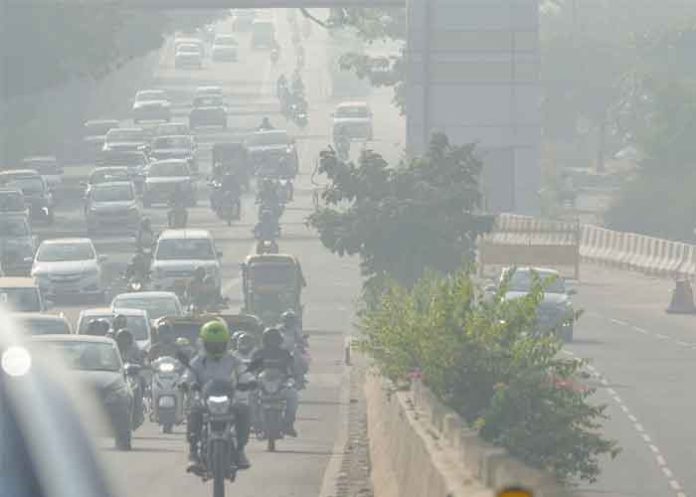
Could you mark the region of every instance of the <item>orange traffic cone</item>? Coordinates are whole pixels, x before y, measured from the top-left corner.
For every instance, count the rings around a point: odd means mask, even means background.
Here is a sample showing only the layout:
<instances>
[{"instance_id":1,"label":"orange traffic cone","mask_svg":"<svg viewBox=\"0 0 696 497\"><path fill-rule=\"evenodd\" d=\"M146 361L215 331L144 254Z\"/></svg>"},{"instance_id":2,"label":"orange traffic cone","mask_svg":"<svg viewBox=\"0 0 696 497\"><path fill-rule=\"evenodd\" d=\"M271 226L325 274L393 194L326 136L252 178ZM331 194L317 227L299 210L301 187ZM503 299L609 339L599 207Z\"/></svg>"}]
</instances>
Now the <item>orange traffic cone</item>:
<instances>
[{"instance_id":1,"label":"orange traffic cone","mask_svg":"<svg viewBox=\"0 0 696 497\"><path fill-rule=\"evenodd\" d=\"M688 279L675 279L675 287L672 293L671 301L669 306L666 310L667 313L682 314L692 314L696 313L696 307L694 304L694 300L692 288Z\"/></svg>"}]
</instances>

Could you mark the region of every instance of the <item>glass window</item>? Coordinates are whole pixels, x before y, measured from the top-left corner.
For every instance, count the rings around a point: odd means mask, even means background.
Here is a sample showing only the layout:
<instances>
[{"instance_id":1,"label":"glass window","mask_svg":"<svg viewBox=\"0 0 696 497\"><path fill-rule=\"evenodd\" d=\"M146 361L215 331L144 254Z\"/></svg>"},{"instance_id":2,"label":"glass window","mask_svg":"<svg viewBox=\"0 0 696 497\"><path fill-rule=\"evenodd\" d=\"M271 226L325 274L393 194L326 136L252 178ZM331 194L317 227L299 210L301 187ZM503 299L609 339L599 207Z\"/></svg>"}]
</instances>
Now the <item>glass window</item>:
<instances>
[{"instance_id":1,"label":"glass window","mask_svg":"<svg viewBox=\"0 0 696 497\"><path fill-rule=\"evenodd\" d=\"M164 100L166 100L166 95L163 91L159 90L152 90L148 91L143 91L138 93L136 97L137 102L138 101Z\"/></svg>"},{"instance_id":2,"label":"glass window","mask_svg":"<svg viewBox=\"0 0 696 497\"><path fill-rule=\"evenodd\" d=\"M57 341L48 343L60 351L66 360L67 365L72 369L88 371L107 371L116 372L120 371L122 363L115 345L110 343L100 343L76 341Z\"/></svg>"},{"instance_id":3,"label":"glass window","mask_svg":"<svg viewBox=\"0 0 696 497\"><path fill-rule=\"evenodd\" d=\"M108 132L107 137L107 141L144 141L143 130L125 129L113 129Z\"/></svg>"},{"instance_id":4,"label":"glass window","mask_svg":"<svg viewBox=\"0 0 696 497\"><path fill-rule=\"evenodd\" d=\"M296 275L296 270L295 266L286 264L252 264L250 267L250 277L253 285L260 284L284 284L286 285L291 284L295 281Z\"/></svg>"},{"instance_id":5,"label":"glass window","mask_svg":"<svg viewBox=\"0 0 696 497\"><path fill-rule=\"evenodd\" d=\"M168 239L160 240L157 247L155 258L159 260L214 260L216 256L212 243L209 239L201 238L203 239Z\"/></svg>"},{"instance_id":6,"label":"glass window","mask_svg":"<svg viewBox=\"0 0 696 497\"><path fill-rule=\"evenodd\" d=\"M366 106L352 106L350 107L339 107L336 112L336 117L355 118L364 118L369 117L369 112Z\"/></svg>"},{"instance_id":7,"label":"glass window","mask_svg":"<svg viewBox=\"0 0 696 497\"><path fill-rule=\"evenodd\" d=\"M130 201L134 199L134 193L130 184L104 184L96 186L92 191L91 198L97 202L107 202Z\"/></svg>"},{"instance_id":8,"label":"glass window","mask_svg":"<svg viewBox=\"0 0 696 497\"><path fill-rule=\"evenodd\" d=\"M15 187L21 190L26 195L39 194L44 192L45 186L41 176L34 176L14 177L10 177L0 178L0 181L9 186Z\"/></svg>"},{"instance_id":9,"label":"glass window","mask_svg":"<svg viewBox=\"0 0 696 497\"><path fill-rule=\"evenodd\" d=\"M539 271L517 270L512 276L509 283L509 291L520 292L526 292L530 291L534 283L537 279L543 283L545 287L545 292L550 293L566 293L564 281L558 274L546 271Z\"/></svg>"},{"instance_id":10,"label":"glass window","mask_svg":"<svg viewBox=\"0 0 696 497\"><path fill-rule=\"evenodd\" d=\"M190 148L191 142L189 138L184 136L166 136L154 139L153 148L157 149L176 148Z\"/></svg>"},{"instance_id":11,"label":"glass window","mask_svg":"<svg viewBox=\"0 0 696 497\"><path fill-rule=\"evenodd\" d=\"M268 131L270 132L255 133L250 136L247 143L251 146L285 145L290 143L290 139L286 131Z\"/></svg>"},{"instance_id":12,"label":"glass window","mask_svg":"<svg viewBox=\"0 0 696 497\"><path fill-rule=\"evenodd\" d=\"M106 182L130 180L127 169L106 169L104 170L98 170L92 173L90 180L90 184L97 184Z\"/></svg>"},{"instance_id":13,"label":"glass window","mask_svg":"<svg viewBox=\"0 0 696 497\"><path fill-rule=\"evenodd\" d=\"M97 257L91 244L84 242L78 242L76 243L46 243L41 245L37 254L37 260L42 262L75 261L93 259Z\"/></svg>"},{"instance_id":14,"label":"glass window","mask_svg":"<svg viewBox=\"0 0 696 497\"><path fill-rule=\"evenodd\" d=\"M71 332L69 325L64 320L60 319L23 318L20 318L20 321L27 332L33 335L58 334L70 334Z\"/></svg>"},{"instance_id":15,"label":"glass window","mask_svg":"<svg viewBox=\"0 0 696 497\"><path fill-rule=\"evenodd\" d=\"M153 177L180 177L189 176L189 170L185 163L181 162L169 162L167 163L155 163L151 165L148 171L148 176Z\"/></svg>"},{"instance_id":16,"label":"glass window","mask_svg":"<svg viewBox=\"0 0 696 497\"><path fill-rule=\"evenodd\" d=\"M112 303L112 308L120 308L139 309L147 311L149 319L157 319L164 316L176 316L180 314L180 307L175 299L167 297L145 298L126 296L117 296Z\"/></svg>"},{"instance_id":17,"label":"glass window","mask_svg":"<svg viewBox=\"0 0 696 497\"><path fill-rule=\"evenodd\" d=\"M199 107L219 107L223 105L223 100L221 96L208 95L206 96L202 96L194 98L194 106Z\"/></svg>"},{"instance_id":18,"label":"glass window","mask_svg":"<svg viewBox=\"0 0 696 497\"><path fill-rule=\"evenodd\" d=\"M0 288L0 303L7 305L15 312L41 312L41 302L38 288L34 287L6 287L4 288Z\"/></svg>"},{"instance_id":19,"label":"glass window","mask_svg":"<svg viewBox=\"0 0 696 497\"><path fill-rule=\"evenodd\" d=\"M148 328L149 324L145 316L126 316L128 329L132 333L135 340L146 340L149 338L148 333ZM112 324L114 313L107 313L109 314L84 316L80 321L78 330L78 334L86 334L89 327L89 323L93 320L103 319Z\"/></svg>"}]
</instances>

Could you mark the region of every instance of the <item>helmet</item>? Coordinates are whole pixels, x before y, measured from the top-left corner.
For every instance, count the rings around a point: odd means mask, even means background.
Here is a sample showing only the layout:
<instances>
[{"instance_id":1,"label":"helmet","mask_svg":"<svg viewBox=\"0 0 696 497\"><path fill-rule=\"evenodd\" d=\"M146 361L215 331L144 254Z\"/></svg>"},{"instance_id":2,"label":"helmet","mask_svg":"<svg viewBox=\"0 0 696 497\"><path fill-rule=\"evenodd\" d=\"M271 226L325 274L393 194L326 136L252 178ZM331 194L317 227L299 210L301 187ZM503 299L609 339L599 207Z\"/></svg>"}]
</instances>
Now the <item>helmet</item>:
<instances>
[{"instance_id":1,"label":"helmet","mask_svg":"<svg viewBox=\"0 0 696 497\"><path fill-rule=\"evenodd\" d=\"M113 328L114 332L118 332L119 330L127 328L128 324L128 320L126 316L122 314L117 314L113 319Z\"/></svg>"},{"instance_id":2,"label":"helmet","mask_svg":"<svg viewBox=\"0 0 696 497\"><path fill-rule=\"evenodd\" d=\"M93 319L89 322L87 334L95 336L105 336L108 332L110 327L109 322L103 319Z\"/></svg>"},{"instance_id":3,"label":"helmet","mask_svg":"<svg viewBox=\"0 0 696 497\"><path fill-rule=\"evenodd\" d=\"M171 324L168 320L164 320L159 322L157 326L157 336L161 344L162 343L168 343L166 344L172 343L174 337L173 333L173 329Z\"/></svg>"},{"instance_id":4,"label":"helmet","mask_svg":"<svg viewBox=\"0 0 696 497\"><path fill-rule=\"evenodd\" d=\"M120 351L121 350L125 350L133 346L134 340L132 333L126 329L122 329L116 333L115 339Z\"/></svg>"},{"instance_id":5,"label":"helmet","mask_svg":"<svg viewBox=\"0 0 696 497\"><path fill-rule=\"evenodd\" d=\"M280 348L282 345L284 340L281 332L276 328L267 328L263 333L263 343L265 347Z\"/></svg>"},{"instance_id":6,"label":"helmet","mask_svg":"<svg viewBox=\"0 0 696 497\"><path fill-rule=\"evenodd\" d=\"M141 221L141 227L144 229L150 229L151 227L151 222L149 218L147 217L143 217Z\"/></svg>"},{"instance_id":7,"label":"helmet","mask_svg":"<svg viewBox=\"0 0 696 497\"><path fill-rule=\"evenodd\" d=\"M200 338L207 353L213 357L218 358L223 357L227 350L230 337L230 333L226 324L219 320L214 320L208 322L202 326L200 333Z\"/></svg>"},{"instance_id":8,"label":"helmet","mask_svg":"<svg viewBox=\"0 0 696 497\"><path fill-rule=\"evenodd\" d=\"M281 315L281 319L284 325L287 326L294 326L297 324L298 320L296 313L291 309L288 309Z\"/></svg>"},{"instance_id":9,"label":"helmet","mask_svg":"<svg viewBox=\"0 0 696 497\"><path fill-rule=\"evenodd\" d=\"M255 345L255 341L252 335L245 332L243 332L238 335L237 340L237 350L244 352L250 351Z\"/></svg>"},{"instance_id":10,"label":"helmet","mask_svg":"<svg viewBox=\"0 0 696 497\"><path fill-rule=\"evenodd\" d=\"M205 268L201 266L198 266L195 270L193 274L194 278L202 280L205 277L206 273Z\"/></svg>"}]
</instances>

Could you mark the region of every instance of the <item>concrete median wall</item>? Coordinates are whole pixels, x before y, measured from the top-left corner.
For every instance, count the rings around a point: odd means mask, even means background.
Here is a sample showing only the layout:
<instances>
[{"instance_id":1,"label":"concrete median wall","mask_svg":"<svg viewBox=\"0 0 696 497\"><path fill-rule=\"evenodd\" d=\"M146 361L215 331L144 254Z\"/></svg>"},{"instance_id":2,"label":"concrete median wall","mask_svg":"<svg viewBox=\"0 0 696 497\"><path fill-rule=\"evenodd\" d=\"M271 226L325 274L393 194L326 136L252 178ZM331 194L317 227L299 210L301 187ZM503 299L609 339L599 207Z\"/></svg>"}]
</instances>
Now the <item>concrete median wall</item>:
<instances>
[{"instance_id":1,"label":"concrete median wall","mask_svg":"<svg viewBox=\"0 0 696 497\"><path fill-rule=\"evenodd\" d=\"M549 475L529 467L508 455L505 450L494 447L480 439L474 431L468 429L457 414L437 400L427 388L418 384L409 392L394 391L390 384L377 375L368 375L365 384L373 488L375 497L488 497L506 486L522 486L533 490L535 497L565 497L571 495Z\"/></svg>"}]
</instances>

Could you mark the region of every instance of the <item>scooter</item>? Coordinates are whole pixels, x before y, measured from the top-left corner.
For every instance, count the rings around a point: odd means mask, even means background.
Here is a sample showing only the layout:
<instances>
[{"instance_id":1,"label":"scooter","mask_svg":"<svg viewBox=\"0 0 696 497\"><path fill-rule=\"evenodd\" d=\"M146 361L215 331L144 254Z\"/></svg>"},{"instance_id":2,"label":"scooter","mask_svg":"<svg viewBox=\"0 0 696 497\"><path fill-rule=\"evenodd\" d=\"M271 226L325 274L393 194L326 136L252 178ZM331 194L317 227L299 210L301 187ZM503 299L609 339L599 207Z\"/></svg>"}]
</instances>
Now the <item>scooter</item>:
<instances>
[{"instance_id":1,"label":"scooter","mask_svg":"<svg viewBox=\"0 0 696 497\"><path fill-rule=\"evenodd\" d=\"M130 389L133 393L133 398L134 400L131 421L133 432L142 425L145 419L145 408L142 378L140 374L142 369L139 364L127 363L124 367L126 381Z\"/></svg>"},{"instance_id":2,"label":"scooter","mask_svg":"<svg viewBox=\"0 0 696 497\"><path fill-rule=\"evenodd\" d=\"M240 200L233 195L232 192L226 191L228 192L221 192L221 197L218 206L217 212L218 217L226 222L228 226L231 226L233 220L236 220L240 218L240 213L241 209Z\"/></svg>"},{"instance_id":3,"label":"scooter","mask_svg":"<svg viewBox=\"0 0 696 497\"><path fill-rule=\"evenodd\" d=\"M160 425L163 433L168 434L172 433L173 426L181 424L184 420L184 395L178 384L181 374L182 367L178 360L172 357L164 356L152 362L151 367L153 372L151 389L152 403L152 408L150 419Z\"/></svg>"}]
</instances>

